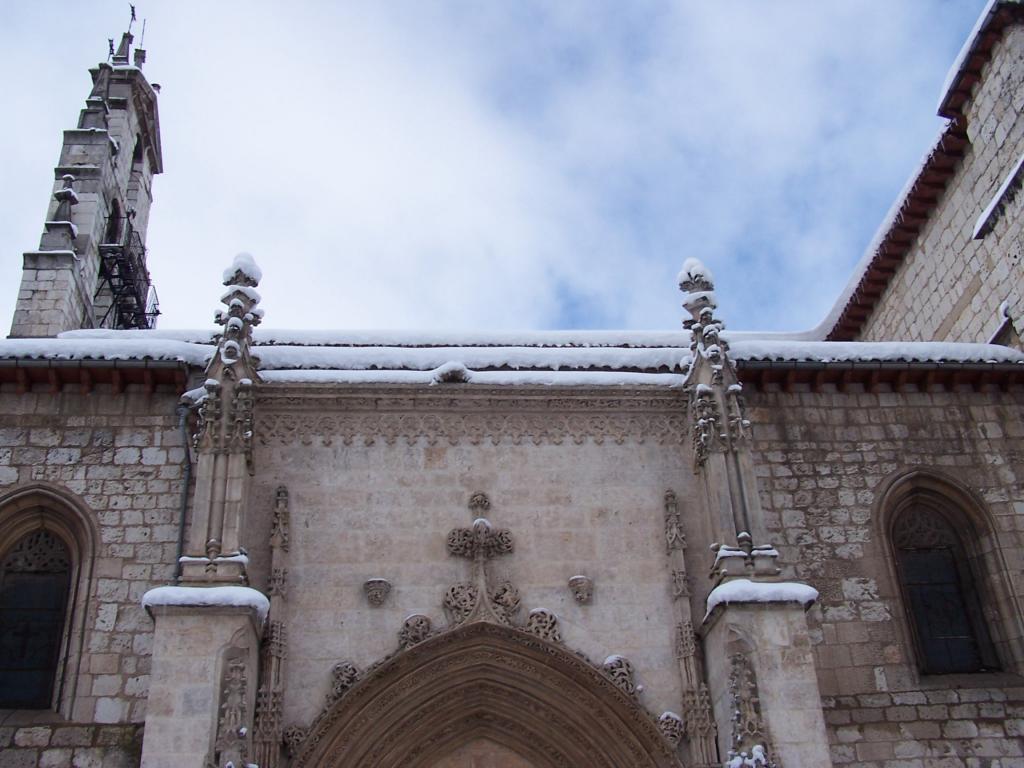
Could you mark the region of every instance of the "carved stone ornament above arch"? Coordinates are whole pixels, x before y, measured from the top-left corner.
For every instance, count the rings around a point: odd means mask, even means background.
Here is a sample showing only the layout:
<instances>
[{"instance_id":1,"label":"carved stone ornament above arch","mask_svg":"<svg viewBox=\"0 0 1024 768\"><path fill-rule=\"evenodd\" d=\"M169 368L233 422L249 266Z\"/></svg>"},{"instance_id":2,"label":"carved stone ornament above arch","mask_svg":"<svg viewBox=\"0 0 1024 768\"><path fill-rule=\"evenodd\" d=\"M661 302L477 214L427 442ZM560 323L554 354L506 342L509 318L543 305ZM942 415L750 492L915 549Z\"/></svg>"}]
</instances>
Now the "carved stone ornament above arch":
<instances>
[{"instance_id":1,"label":"carved stone ornament above arch","mask_svg":"<svg viewBox=\"0 0 1024 768\"><path fill-rule=\"evenodd\" d=\"M590 663L562 647L517 628L484 621L471 621L403 650L368 671L341 697L315 720L297 751L291 768L337 768L370 765L380 768L416 768L428 766L475 739L486 738L522 756L537 768L593 767L683 768L674 750L662 734L655 718Z\"/></svg>"}]
</instances>

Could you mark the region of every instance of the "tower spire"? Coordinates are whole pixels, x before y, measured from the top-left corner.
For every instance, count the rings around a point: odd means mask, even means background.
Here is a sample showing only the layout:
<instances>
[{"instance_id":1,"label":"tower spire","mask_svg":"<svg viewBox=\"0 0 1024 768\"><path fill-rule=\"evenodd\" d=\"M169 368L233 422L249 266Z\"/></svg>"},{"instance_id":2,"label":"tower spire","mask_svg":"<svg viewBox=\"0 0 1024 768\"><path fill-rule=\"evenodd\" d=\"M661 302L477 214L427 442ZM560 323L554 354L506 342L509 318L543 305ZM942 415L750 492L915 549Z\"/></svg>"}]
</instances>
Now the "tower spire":
<instances>
[{"instance_id":1,"label":"tower spire","mask_svg":"<svg viewBox=\"0 0 1024 768\"><path fill-rule=\"evenodd\" d=\"M152 176L163 171L156 92L140 71L146 52L136 48L131 66L133 36L131 22L116 50L110 40L110 57L90 70L93 82L76 126L66 131L54 177L54 185L38 250L23 254L23 276L11 331L11 337L46 337L77 328L151 328L156 315L155 300L146 263L145 241L152 194Z\"/></svg>"}]
</instances>

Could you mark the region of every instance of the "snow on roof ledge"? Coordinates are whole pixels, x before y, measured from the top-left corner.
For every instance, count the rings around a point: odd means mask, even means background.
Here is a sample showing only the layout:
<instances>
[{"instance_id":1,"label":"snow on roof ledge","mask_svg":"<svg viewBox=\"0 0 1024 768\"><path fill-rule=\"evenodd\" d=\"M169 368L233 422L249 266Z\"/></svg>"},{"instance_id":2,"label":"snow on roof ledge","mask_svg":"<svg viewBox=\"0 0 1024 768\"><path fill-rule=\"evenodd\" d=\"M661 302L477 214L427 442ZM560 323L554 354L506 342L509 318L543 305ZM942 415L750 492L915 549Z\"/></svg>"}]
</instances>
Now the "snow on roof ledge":
<instances>
[{"instance_id":1,"label":"snow on roof ledge","mask_svg":"<svg viewBox=\"0 0 1024 768\"><path fill-rule=\"evenodd\" d=\"M938 114L942 114L951 92L963 71L972 51L975 47L982 31L986 26L1004 1L1009 4L1019 0L989 0L981 12L972 29L949 69L941 90L936 110Z\"/></svg>"},{"instance_id":2,"label":"snow on roof ledge","mask_svg":"<svg viewBox=\"0 0 1024 768\"><path fill-rule=\"evenodd\" d=\"M270 605L267 597L257 590L249 587L239 586L199 587L164 586L151 589L143 595L142 605L148 611L155 606L229 607L241 607L254 609L261 625L268 614Z\"/></svg>"},{"instance_id":3,"label":"snow on roof ledge","mask_svg":"<svg viewBox=\"0 0 1024 768\"><path fill-rule=\"evenodd\" d=\"M1024 364L1024 353L1008 347L989 344L942 342L847 342L776 340L748 338L730 342L731 356L738 362L764 361L837 363L842 362L946 363L1001 363Z\"/></svg>"},{"instance_id":4,"label":"snow on roof ledge","mask_svg":"<svg viewBox=\"0 0 1024 768\"><path fill-rule=\"evenodd\" d=\"M818 600L819 592L811 586L798 582L754 582L747 579L736 579L721 584L713 589L707 599L706 611L708 616L720 605L727 605L735 603L771 603L792 602L801 604L805 610Z\"/></svg>"}]
</instances>

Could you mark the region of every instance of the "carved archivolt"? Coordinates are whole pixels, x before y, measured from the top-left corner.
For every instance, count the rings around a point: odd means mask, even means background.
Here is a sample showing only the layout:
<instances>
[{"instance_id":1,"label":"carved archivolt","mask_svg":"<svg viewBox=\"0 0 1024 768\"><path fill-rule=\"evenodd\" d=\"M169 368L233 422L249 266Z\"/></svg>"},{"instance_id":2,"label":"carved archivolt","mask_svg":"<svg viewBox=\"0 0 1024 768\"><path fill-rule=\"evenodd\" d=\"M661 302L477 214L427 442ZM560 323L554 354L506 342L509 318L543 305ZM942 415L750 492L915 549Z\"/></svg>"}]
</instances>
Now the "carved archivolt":
<instances>
[{"instance_id":1,"label":"carved archivolt","mask_svg":"<svg viewBox=\"0 0 1024 768\"><path fill-rule=\"evenodd\" d=\"M664 445L677 445L684 442L688 426L686 417L667 409L665 413L573 413L569 414L545 413L356 413L323 414L319 413L261 413L258 439L264 444L339 444L349 445L440 444L551 444L595 442L640 443L651 442Z\"/></svg>"},{"instance_id":2,"label":"carved archivolt","mask_svg":"<svg viewBox=\"0 0 1024 768\"><path fill-rule=\"evenodd\" d=\"M430 765L462 744L479 737L490 738L523 755L539 768L588 765L594 768L680 766L662 725L643 709L610 672L604 674L582 658L532 633L493 622L473 621L412 645L367 671L317 718L296 750L293 768L330 768L368 764L380 768L417 768Z\"/></svg>"}]
</instances>

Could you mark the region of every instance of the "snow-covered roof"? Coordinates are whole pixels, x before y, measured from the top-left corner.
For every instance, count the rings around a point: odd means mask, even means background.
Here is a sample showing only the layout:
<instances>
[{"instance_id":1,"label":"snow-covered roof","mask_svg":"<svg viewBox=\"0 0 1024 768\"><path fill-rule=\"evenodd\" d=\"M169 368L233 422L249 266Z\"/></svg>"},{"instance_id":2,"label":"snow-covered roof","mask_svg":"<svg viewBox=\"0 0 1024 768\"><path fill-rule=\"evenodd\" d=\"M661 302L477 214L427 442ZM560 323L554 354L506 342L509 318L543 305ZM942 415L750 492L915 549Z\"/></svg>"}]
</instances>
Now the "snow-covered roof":
<instances>
[{"instance_id":1,"label":"snow-covered roof","mask_svg":"<svg viewBox=\"0 0 1024 768\"><path fill-rule=\"evenodd\" d=\"M942 87L936 111L941 116L952 119L960 115L964 104L970 97L973 86L976 82L981 69L988 60L993 44L1007 24L1024 19L1024 3L1020 0L988 0L947 74Z\"/></svg>"},{"instance_id":2,"label":"snow-covered roof","mask_svg":"<svg viewBox=\"0 0 1024 768\"><path fill-rule=\"evenodd\" d=\"M903 189L876 231L875 235L828 315L813 329L795 336L810 339L844 340L854 337L866 321L912 244L915 237L931 215L944 188L958 167L967 139L960 117L994 45L1008 24L1024 22L1024 0L989 0L949 71L939 100L938 114L950 120L913 171Z\"/></svg>"},{"instance_id":3,"label":"snow-covered roof","mask_svg":"<svg viewBox=\"0 0 1024 768\"><path fill-rule=\"evenodd\" d=\"M467 333L376 331L280 331L257 329L254 351L263 381L316 384L388 384L427 385L461 383L495 386L558 386L677 387L683 385L691 360L689 331L582 331ZM741 369L801 365L824 367L882 364L889 366L1001 366L1024 371L1024 353L998 345L925 342L842 342L810 341L769 334L726 332L723 336L730 344L730 353ZM206 368L215 350L215 333L208 331L127 330L123 331L71 331L55 339L12 339L0 341L0 369L14 366L110 364L123 365L177 364L197 371Z\"/></svg>"}]
</instances>

